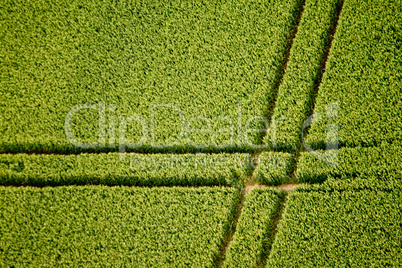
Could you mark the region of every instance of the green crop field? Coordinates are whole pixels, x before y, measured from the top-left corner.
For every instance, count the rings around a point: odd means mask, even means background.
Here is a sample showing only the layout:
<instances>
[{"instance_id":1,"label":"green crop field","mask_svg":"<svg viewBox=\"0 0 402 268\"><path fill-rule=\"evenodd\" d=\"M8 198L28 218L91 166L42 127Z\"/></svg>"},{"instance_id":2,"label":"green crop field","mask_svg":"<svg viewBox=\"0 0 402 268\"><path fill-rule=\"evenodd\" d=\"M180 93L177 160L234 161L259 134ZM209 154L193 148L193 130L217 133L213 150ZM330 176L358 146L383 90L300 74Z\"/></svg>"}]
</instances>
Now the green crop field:
<instances>
[{"instance_id":1,"label":"green crop field","mask_svg":"<svg viewBox=\"0 0 402 268\"><path fill-rule=\"evenodd\" d=\"M78 185L93 184L139 186L196 186L229 185L234 186L240 184L245 177L250 164L250 158L248 154L218 154L214 155L202 154L156 154L150 155L130 154L122 161L118 153L102 154L56 155L36 155L18 154L14 155L6 154L0 155L0 185L9 185L22 186L26 185L37 186L56 186L77 184Z\"/></svg>"},{"instance_id":2,"label":"green crop field","mask_svg":"<svg viewBox=\"0 0 402 268\"><path fill-rule=\"evenodd\" d=\"M279 201L283 198L283 193L274 190L258 189L253 189L247 196L243 210L238 222L236 232L230 245L227 252L227 257L223 266L224 267L250 267L260 265L262 264L262 255L265 254L266 246L269 242L270 237L268 236L269 232L273 227L271 226L274 218L278 212Z\"/></svg>"},{"instance_id":3,"label":"green crop field","mask_svg":"<svg viewBox=\"0 0 402 268\"><path fill-rule=\"evenodd\" d=\"M383 190L378 184L370 189L367 184L365 189L358 188L357 184L353 186L349 184L346 189L338 186L328 187L321 189L319 187L302 189L290 194L282 221L268 261L268 267L398 267L402 262L402 234L401 230L402 214L402 200L401 183L396 189L385 186Z\"/></svg>"},{"instance_id":4,"label":"green crop field","mask_svg":"<svg viewBox=\"0 0 402 268\"><path fill-rule=\"evenodd\" d=\"M88 0L2 0L0 4L0 267L317 267L402 267L402 6L399 0L270 0L260 1Z\"/></svg>"},{"instance_id":5,"label":"green crop field","mask_svg":"<svg viewBox=\"0 0 402 268\"><path fill-rule=\"evenodd\" d=\"M268 108L266 104L272 101L284 62L283 58L291 42L291 36L301 4L296 0L266 2L230 1L226 3L211 1L105 1L57 1L28 0L24 1L2 1L0 15L2 19L0 53L3 57L0 72L2 76L0 87L2 96L0 104L0 152L72 152L92 149L96 151L126 149L144 151L225 150L245 150L261 143L261 137L269 119L265 119Z\"/></svg>"},{"instance_id":6,"label":"green crop field","mask_svg":"<svg viewBox=\"0 0 402 268\"><path fill-rule=\"evenodd\" d=\"M273 185L278 185L292 181L291 172L294 166L294 158L293 154L285 153L263 152L259 157L259 161L254 173L255 179L257 182L262 183Z\"/></svg>"},{"instance_id":7,"label":"green crop field","mask_svg":"<svg viewBox=\"0 0 402 268\"><path fill-rule=\"evenodd\" d=\"M278 97L271 121L275 123L275 127L270 129L266 137L266 141L270 147L293 151L298 150L300 146L300 142L301 128L306 117L310 111L312 98L316 92L320 75L324 66L322 66L329 40L328 32L332 30L333 26L333 22L340 7L340 0L312 0L306 2L301 20L291 49L286 71L282 84L279 88Z\"/></svg>"},{"instance_id":8,"label":"green crop field","mask_svg":"<svg viewBox=\"0 0 402 268\"><path fill-rule=\"evenodd\" d=\"M338 124L339 133L337 135L339 145L350 147L362 146L367 147L378 146L382 144L400 143L402 135L402 93L401 88L402 68L401 31L402 19L400 2L391 0L366 2L359 0L347 0L344 5L327 64L327 68L318 92L315 107L316 119L312 126L306 141L311 147L325 149L325 144L334 142L334 137L326 133L331 124ZM339 107L339 111L333 111L334 104Z\"/></svg>"},{"instance_id":9,"label":"green crop field","mask_svg":"<svg viewBox=\"0 0 402 268\"><path fill-rule=\"evenodd\" d=\"M325 155L323 150L311 153L302 153L297 168L296 174L298 182L322 182L326 180L328 176L342 177L343 176L375 176L380 179L385 180L395 178L402 179L402 171L401 167L402 159L402 150L401 146L392 145L386 146L367 148L341 148L338 150L327 151ZM337 166L329 165L322 160L330 161L332 159L337 159Z\"/></svg>"},{"instance_id":10,"label":"green crop field","mask_svg":"<svg viewBox=\"0 0 402 268\"><path fill-rule=\"evenodd\" d=\"M176 188L140 188L93 186L73 186L52 188L18 188L4 187L0 188L0 218L1 248L0 263L4 266L18 265L35 267L76 266L126 266L143 267L147 266L170 267L185 266L212 267L219 252L220 245L226 231L229 227L233 211L238 198L237 190L230 188L198 188L194 189Z\"/></svg>"}]
</instances>

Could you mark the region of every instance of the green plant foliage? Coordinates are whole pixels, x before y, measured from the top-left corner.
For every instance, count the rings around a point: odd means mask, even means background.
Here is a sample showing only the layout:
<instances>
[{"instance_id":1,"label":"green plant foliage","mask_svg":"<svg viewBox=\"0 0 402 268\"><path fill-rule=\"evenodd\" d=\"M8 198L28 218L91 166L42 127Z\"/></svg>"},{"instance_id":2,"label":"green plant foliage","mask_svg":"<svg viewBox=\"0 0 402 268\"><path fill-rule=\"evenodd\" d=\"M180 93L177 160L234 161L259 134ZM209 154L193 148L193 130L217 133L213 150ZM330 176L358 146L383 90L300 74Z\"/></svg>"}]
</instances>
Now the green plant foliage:
<instances>
[{"instance_id":1,"label":"green plant foliage","mask_svg":"<svg viewBox=\"0 0 402 268\"><path fill-rule=\"evenodd\" d=\"M254 172L256 182L272 185L277 185L286 183L291 182L291 173L295 164L294 163L294 156L288 153L274 152L262 152L259 158L259 163Z\"/></svg>"},{"instance_id":2,"label":"green plant foliage","mask_svg":"<svg viewBox=\"0 0 402 268\"><path fill-rule=\"evenodd\" d=\"M271 122L275 122L272 128L270 128L264 141L271 147L277 148L289 151L297 151L300 146L300 139L303 122L306 118L311 109L314 96L315 88L319 82L319 77L325 55L325 51L329 44L329 32L334 25L337 12L340 7L340 0L306 0L301 19L290 52L289 59L284 77L279 89L274 111Z\"/></svg>"},{"instance_id":3,"label":"green plant foliage","mask_svg":"<svg viewBox=\"0 0 402 268\"><path fill-rule=\"evenodd\" d=\"M245 177L250 165L249 154L218 154L214 155L202 154L174 154L166 155L158 154L152 155L126 154L124 160L120 159L121 155L116 153L100 154L58 155L38 155L18 154L14 155L4 154L0 155L0 185L56 186L78 184L76 185L91 184L119 185L154 186L186 186L239 185Z\"/></svg>"},{"instance_id":4,"label":"green plant foliage","mask_svg":"<svg viewBox=\"0 0 402 268\"><path fill-rule=\"evenodd\" d=\"M257 128L266 129L265 124L255 116L264 115L274 95L286 52L291 43L290 34L295 25L301 4L299 0L251 1L143 1L58 1L26 0L12 1L7 0L1 2L0 53L2 60L0 67L0 152L70 152L91 151L87 148L76 148L67 140L65 132L65 118L74 106L84 103L94 104L76 112L71 120L71 132L78 141L97 145L95 151L115 151L126 137L128 149L147 152L233 150L235 146L240 151L248 150L251 144L261 144L262 133L246 131ZM119 132L126 132L125 137Z\"/></svg>"},{"instance_id":5,"label":"green plant foliage","mask_svg":"<svg viewBox=\"0 0 402 268\"><path fill-rule=\"evenodd\" d=\"M268 233L271 232L274 218L278 212L280 199L284 197L282 192L272 189L266 189L256 188L246 195L246 200L240 217L237 225L236 232L231 243L229 245L226 255L226 259L222 267L256 267L261 265L262 257L268 244L272 243L274 241L269 241Z\"/></svg>"},{"instance_id":6,"label":"green plant foliage","mask_svg":"<svg viewBox=\"0 0 402 268\"><path fill-rule=\"evenodd\" d=\"M375 176L379 179L388 180L393 178L398 179L402 179L402 171L400 166L402 162L402 146L386 146L367 148L341 148L337 150L310 152L301 153L300 159L297 166L296 177L299 182L308 182L312 183L325 181L330 176L340 178L343 176ZM337 158L337 166L328 163L335 163Z\"/></svg>"},{"instance_id":7,"label":"green plant foliage","mask_svg":"<svg viewBox=\"0 0 402 268\"><path fill-rule=\"evenodd\" d=\"M316 101L315 110L317 118L313 124L307 137L307 143L310 147L324 149L326 145L334 142L330 134L327 142L327 128L329 124L337 123L339 130L337 134L340 146L354 147L359 146L367 147L378 146L382 144L401 143L402 129L402 99L401 88L402 60L401 39L402 11L398 0L377 0L368 2L360 0L346 0L344 4L323 78ZM339 111L332 111L328 106L338 101Z\"/></svg>"},{"instance_id":8,"label":"green plant foliage","mask_svg":"<svg viewBox=\"0 0 402 268\"><path fill-rule=\"evenodd\" d=\"M70 186L53 188L9 187L0 187L0 261L3 266L44 267L79 266L184 267L213 267L239 198L237 190L233 188L147 188L90 186Z\"/></svg>"},{"instance_id":9,"label":"green plant foliage","mask_svg":"<svg viewBox=\"0 0 402 268\"><path fill-rule=\"evenodd\" d=\"M362 175L357 177L353 177L344 175L341 180L337 177L329 176L327 180L321 184L316 184L312 185L304 184L297 187L294 191L303 192L322 192L345 191L360 191L364 190L389 192L402 190L402 185L400 182L400 180L391 178L387 180L379 180L377 176L368 176Z\"/></svg>"},{"instance_id":10,"label":"green plant foliage","mask_svg":"<svg viewBox=\"0 0 402 268\"><path fill-rule=\"evenodd\" d=\"M369 189L358 189L350 186L340 190L333 189L329 192L327 185L321 190L316 189L307 192L299 189L290 193L286 207L284 217L281 221L268 261L268 267L400 267L402 263L402 235L401 231L402 213L402 192L400 187L392 191L383 191L377 188Z\"/></svg>"}]
</instances>

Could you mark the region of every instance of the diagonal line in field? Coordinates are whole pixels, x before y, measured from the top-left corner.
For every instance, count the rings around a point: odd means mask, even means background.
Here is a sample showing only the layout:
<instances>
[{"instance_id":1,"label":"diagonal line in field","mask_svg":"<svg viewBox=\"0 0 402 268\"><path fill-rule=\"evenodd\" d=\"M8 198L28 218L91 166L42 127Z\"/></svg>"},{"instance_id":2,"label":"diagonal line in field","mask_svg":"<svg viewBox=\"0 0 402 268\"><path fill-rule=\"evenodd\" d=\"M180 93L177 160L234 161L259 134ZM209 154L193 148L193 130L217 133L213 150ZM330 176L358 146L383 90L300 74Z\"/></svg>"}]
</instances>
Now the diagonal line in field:
<instances>
[{"instance_id":1,"label":"diagonal line in field","mask_svg":"<svg viewBox=\"0 0 402 268\"><path fill-rule=\"evenodd\" d=\"M322 82L322 79L326 69L327 60L328 60L332 46L333 41L336 31L338 24L339 19L343 8L344 2L344 0L341 0L338 5L336 9L336 14L332 23L332 25L329 31L329 34L328 39L326 43L326 48L325 48L323 57L322 57L318 75L317 81L314 86L312 95L311 104L311 108L309 114L312 114L314 111L316 100L316 98L318 94L319 88ZM306 128L306 132L305 135L308 135L309 128Z\"/></svg>"},{"instance_id":2,"label":"diagonal line in field","mask_svg":"<svg viewBox=\"0 0 402 268\"><path fill-rule=\"evenodd\" d=\"M297 31L304 9L305 4L305 0L304 0L299 4L299 8L297 12L296 22L295 25L287 38L288 42L286 46L285 53L282 62L282 67L281 67L278 75L277 80L274 85L273 95L269 103L265 112L264 111L264 116L270 120L271 120L275 108L279 90L281 84L282 84L289 60L291 50ZM263 145L263 139L265 135L263 132L259 141Z\"/></svg>"},{"instance_id":3,"label":"diagonal line in field","mask_svg":"<svg viewBox=\"0 0 402 268\"><path fill-rule=\"evenodd\" d=\"M251 153L254 163L250 169L249 176L245 183L245 187L241 191L241 199L232 223L233 228L226 237L224 241L220 252L216 262L216 267L221 267L224 261L228 246L232 240L236 230L238 220L241 214L245 200L245 196L250 190L250 186L249 182L253 180L255 167L258 165L259 155L262 150L257 150ZM291 49L304 9L305 1L301 1L298 12L295 25L289 35L287 47L283 60L283 64L274 87L275 88L273 96L269 103L267 111L263 114L268 118L271 118L274 110L279 87L280 87L284 77L289 59ZM267 256L272 243L275 237L277 226L282 215L286 200L286 195L281 198L280 203L271 227L271 231L268 235L270 244L265 247L262 255L262 259L256 262L263 265L266 261L266 256ZM263 135L261 135L261 142L262 144ZM260 187L255 185L254 185L254 187Z\"/></svg>"},{"instance_id":4,"label":"diagonal line in field","mask_svg":"<svg viewBox=\"0 0 402 268\"><path fill-rule=\"evenodd\" d=\"M322 78L325 71L326 65L329 55L338 24L339 18L345 1L341 0L337 8L337 12L331 27L324 55L321 62L320 71L318 77L318 81L315 85L314 90L312 97L311 113L313 112L315 104L315 99L318 93L319 87L322 81ZM281 219L282 219L285 212L285 208L287 199L287 194L281 201L280 206L277 217L274 219L271 231L269 235L269 241L271 242L264 250L263 258L264 257L266 258L262 260L262 267L264 267L270 255L272 246L275 241L276 235L278 231ZM300 152L301 152L303 148L302 145L296 153L293 168L291 175L293 181L296 181L296 176L295 174L298 161L300 156Z\"/></svg>"}]
</instances>

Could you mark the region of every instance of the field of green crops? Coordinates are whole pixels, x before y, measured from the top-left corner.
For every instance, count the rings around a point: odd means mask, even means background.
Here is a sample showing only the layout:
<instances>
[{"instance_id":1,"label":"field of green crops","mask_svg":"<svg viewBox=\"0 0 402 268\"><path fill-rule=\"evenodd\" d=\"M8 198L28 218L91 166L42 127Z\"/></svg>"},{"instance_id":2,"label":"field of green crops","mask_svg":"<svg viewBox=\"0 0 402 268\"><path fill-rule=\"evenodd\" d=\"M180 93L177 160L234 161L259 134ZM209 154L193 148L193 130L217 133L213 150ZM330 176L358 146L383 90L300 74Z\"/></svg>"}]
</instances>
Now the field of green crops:
<instances>
[{"instance_id":1,"label":"field of green crops","mask_svg":"<svg viewBox=\"0 0 402 268\"><path fill-rule=\"evenodd\" d=\"M221 242L229 226L238 195L234 188L137 188L94 186L74 186L76 187L36 188L18 188L4 187L0 188L0 199L1 215L0 219L1 241L1 265L10 266L17 263L23 266L85 266L90 265L115 266L128 265L137 267L152 266L207 266L211 267L216 260Z\"/></svg>"},{"instance_id":2,"label":"field of green crops","mask_svg":"<svg viewBox=\"0 0 402 268\"><path fill-rule=\"evenodd\" d=\"M187 1L183 3L174 1L76 1L66 2L58 1L27 0L23 1L3 1L1 11L2 20L0 52L3 56L0 69L2 97L0 104L0 152L65 152L82 151L90 147L96 150L115 150L119 147L146 152L150 151L217 150L222 148L244 150L260 143L262 132L268 123L267 113L269 109L266 104L273 99L284 63L283 58L291 43L291 34L302 4L296 0L287 0L278 2L240 1L217 2L213 1ZM71 135L66 139L66 121Z\"/></svg>"},{"instance_id":3,"label":"field of green crops","mask_svg":"<svg viewBox=\"0 0 402 268\"><path fill-rule=\"evenodd\" d=\"M136 154L130 154L122 161L118 153L100 154L58 155L47 154L37 155L18 154L14 155L8 154L0 155L0 185L29 186L51 186L97 184L110 185L145 186L211 186L215 185L234 186L241 183L252 163L248 154L217 154L213 155L201 154L154 154L150 155Z\"/></svg>"},{"instance_id":4,"label":"field of green crops","mask_svg":"<svg viewBox=\"0 0 402 268\"><path fill-rule=\"evenodd\" d=\"M290 193L285 212L284 217L279 228L268 262L268 267L378 267L398 267L402 262L402 236L401 232L402 224L402 200L401 183L395 189L387 186L383 187L377 184L373 188L367 182L362 189L356 184L350 184L345 188L339 186L306 188Z\"/></svg>"},{"instance_id":5,"label":"field of green crops","mask_svg":"<svg viewBox=\"0 0 402 268\"><path fill-rule=\"evenodd\" d=\"M317 120L311 126L306 142L310 147L325 149L325 144L333 142L334 137L326 134L328 126L338 123L338 142L340 146L351 147L374 147L386 144L400 143L402 135L402 95L401 86L402 72L401 27L402 23L401 6L398 1L373 1L369 3L359 0L350 0L345 2L334 39L327 65L315 104L315 112ZM340 111L334 111L331 107L336 102Z\"/></svg>"},{"instance_id":6,"label":"field of green crops","mask_svg":"<svg viewBox=\"0 0 402 268\"><path fill-rule=\"evenodd\" d=\"M271 244L269 234L273 227L273 219L279 212L279 203L284 196L283 193L269 189L253 189L247 196L245 202L242 214L241 214L233 240L228 249L226 259L223 267L250 267L262 265L263 260L263 256L266 252L267 245Z\"/></svg>"},{"instance_id":7,"label":"field of green crops","mask_svg":"<svg viewBox=\"0 0 402 268\"><path fill-rule=\"evenodd\" d=\"M118 266L149 267L402 267L402 6L399 0L299 0L233 1L112 0L94 1L3 0L0 4L0 267Z\"/></svg>"}]
</instances>

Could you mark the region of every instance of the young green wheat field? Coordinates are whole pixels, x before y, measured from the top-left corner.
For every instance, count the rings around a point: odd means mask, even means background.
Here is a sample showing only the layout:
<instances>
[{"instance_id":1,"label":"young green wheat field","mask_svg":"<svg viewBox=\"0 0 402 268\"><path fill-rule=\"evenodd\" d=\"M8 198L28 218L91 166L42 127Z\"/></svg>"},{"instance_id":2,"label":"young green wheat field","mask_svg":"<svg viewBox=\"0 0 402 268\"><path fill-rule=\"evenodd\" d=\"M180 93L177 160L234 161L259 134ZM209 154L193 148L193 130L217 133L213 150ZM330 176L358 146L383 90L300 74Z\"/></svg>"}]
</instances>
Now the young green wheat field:
<instances>
[{"instance_id":1,"label":"young green wheat field","mask_svg":"<svg viewBox=\"0 0 402 268\"><path fill-rule=\"evenodd\" d=\"M402 267L402 3L398 0L95 0L1 0L0 5L0 267Z\"/></svg>"}]
</instances>

